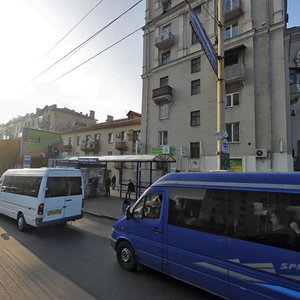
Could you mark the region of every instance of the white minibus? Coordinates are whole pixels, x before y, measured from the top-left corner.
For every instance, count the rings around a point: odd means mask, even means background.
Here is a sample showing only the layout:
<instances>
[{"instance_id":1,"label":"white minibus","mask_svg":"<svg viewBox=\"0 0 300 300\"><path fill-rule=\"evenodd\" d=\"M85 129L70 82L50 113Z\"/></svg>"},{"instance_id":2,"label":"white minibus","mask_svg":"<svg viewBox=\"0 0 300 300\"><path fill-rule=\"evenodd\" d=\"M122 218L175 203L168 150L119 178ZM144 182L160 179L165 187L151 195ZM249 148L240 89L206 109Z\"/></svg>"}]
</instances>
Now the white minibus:
<instances>
[{"instance_id":1,"label":"white minibus","mask_svg":"<svg viewBox=\"0 0 300 300\"><path fill-rule=\"evenodd\" d=\"M27 169L9 169L1 176L0 183L0 213L13 218L17 220L18 228L21 231L27 230L28 226L39 227L71 221L82 218L83 214L83 207L84 199L82 175L80 170L71 168L31 168Z\"/></svg>"}]
</instances>

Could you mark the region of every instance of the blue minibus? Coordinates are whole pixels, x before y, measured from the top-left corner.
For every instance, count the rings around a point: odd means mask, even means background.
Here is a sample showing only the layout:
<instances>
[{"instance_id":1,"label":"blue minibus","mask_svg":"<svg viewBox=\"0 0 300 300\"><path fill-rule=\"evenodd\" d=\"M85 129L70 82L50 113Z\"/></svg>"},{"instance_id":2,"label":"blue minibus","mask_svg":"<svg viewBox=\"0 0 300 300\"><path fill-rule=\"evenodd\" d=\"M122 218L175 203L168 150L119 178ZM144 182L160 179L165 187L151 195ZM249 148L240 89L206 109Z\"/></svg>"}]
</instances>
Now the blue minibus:
<instances>
[{"instance_id":1,"label":"blue minibus","mask_svg":"<svg viewBox=\"0 0 300 300\"><path fill-rule=\"evenodd\" d=\"M138 265L147 266L227 299L300 299L300 173L253 173L216 172L191 173L173 173L165 175L148 188L132 207L127 209L125 216L114 224L110 242L116 251L118 263L126 270L136 270Z\"/></svg>"}]
</instances>

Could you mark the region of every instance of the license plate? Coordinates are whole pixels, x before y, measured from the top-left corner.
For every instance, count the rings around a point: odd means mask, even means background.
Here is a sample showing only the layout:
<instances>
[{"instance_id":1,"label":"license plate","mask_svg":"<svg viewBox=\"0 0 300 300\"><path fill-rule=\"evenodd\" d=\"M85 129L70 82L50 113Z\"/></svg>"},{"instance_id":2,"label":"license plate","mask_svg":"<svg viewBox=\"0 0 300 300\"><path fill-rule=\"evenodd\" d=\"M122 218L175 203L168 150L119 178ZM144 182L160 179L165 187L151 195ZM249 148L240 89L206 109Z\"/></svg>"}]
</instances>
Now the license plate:
<instances>
[{"instance_id":1,"label":"license plate","mask_svg":"<svg viewBox=\"0 0 300 300\"><path fill-rule=\"evenodd\" d=\"M48 217L49 216L54 215L61 214L62 210L60 209L54 209L56 210L51 210L47 212Z\"/></svg>"}]
</instances>

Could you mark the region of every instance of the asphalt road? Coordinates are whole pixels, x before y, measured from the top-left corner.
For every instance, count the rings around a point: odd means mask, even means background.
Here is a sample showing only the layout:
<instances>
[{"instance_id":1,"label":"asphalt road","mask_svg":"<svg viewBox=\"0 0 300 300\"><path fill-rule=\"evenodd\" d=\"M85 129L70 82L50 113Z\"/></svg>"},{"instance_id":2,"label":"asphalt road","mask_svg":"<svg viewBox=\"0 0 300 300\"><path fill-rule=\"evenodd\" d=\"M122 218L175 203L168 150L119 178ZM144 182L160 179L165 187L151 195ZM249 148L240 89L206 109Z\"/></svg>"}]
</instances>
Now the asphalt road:
<instances>
[{"instance_id":1,"label":"asphalt road","mask_svg":"<svg viewBox=\"0 0 300 300\"><path fill-rule=\"evenodd\" d=\"M66 226L60 226L52 228L34 229L24 233L18 231L15 221L0 214L0 299L83 299L129 299L134 300L141 299L145 300L152 299L158 300L163 299L177 300L182 299L220 299L208 293L148 268L138 272L129 272L121 269L116 260L115 253L110 245L109 238L113 221L96 217L86 216L82 219Z\"/></svg>"}]
</instances>

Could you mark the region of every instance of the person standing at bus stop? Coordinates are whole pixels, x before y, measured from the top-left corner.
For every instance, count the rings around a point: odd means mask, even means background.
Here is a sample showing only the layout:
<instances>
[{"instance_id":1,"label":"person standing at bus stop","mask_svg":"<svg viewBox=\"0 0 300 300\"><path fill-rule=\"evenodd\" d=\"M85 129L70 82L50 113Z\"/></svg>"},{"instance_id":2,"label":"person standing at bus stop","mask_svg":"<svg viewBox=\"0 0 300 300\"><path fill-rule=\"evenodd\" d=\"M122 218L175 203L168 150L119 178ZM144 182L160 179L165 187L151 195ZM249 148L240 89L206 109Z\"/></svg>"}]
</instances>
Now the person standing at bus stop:
<instances>
[{"instance_id":1,"label":"person standing at bus stop","mask_svg":"<svg viewBox=\"0 0 300 300\"><path fill-rule=\"evenodd\" d=\"M135 192L135 186L131 179L129 179L129 182L127 186L127 191L125 196L125 200L128 200L126 199L130 200L131 193L134 192Z\"/></svg>"},{"instance_id":2,"label":"person standing at bus stop","mask_svg":"<svg viewBox=\"0 0 300 300\"><path fill-rule=\"evenodd\" d=\"M116 177L114 174L111 180L112 185L112 189L114 190L116 185Z\"/></svg>"}]
</instances>

